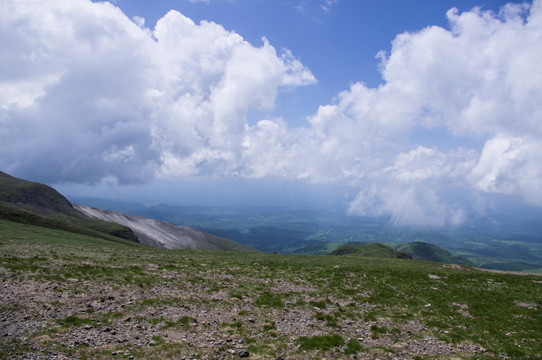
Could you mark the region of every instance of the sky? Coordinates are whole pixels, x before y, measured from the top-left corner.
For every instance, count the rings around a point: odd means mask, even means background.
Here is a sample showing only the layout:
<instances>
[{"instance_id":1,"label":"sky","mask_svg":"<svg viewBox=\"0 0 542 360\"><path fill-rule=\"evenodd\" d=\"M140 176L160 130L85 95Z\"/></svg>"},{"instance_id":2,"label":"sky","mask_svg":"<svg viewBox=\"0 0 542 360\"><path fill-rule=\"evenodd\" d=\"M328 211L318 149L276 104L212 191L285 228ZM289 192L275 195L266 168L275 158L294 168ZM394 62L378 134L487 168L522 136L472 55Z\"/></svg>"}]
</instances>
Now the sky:
<instances>
[{"instance_id":1,"label":"sky","mask_svg":"<svg viewBox=\"0 0 542 360\"><path fill-rule=\"evenodd\" d=\"M175 203L250 201L284 203L297 199L315 204L335 202L352 216L388 216L393 224L420 227L453 227L493 210L522 207L539 211L542 207L542 69L542 0L511 2L492 0L363 0L178 0L93 2L89 0L1 0L0 5L0 169L15 176L52 185L63 193L80 196L105 196Z\"/></svg>"}]
</instances>

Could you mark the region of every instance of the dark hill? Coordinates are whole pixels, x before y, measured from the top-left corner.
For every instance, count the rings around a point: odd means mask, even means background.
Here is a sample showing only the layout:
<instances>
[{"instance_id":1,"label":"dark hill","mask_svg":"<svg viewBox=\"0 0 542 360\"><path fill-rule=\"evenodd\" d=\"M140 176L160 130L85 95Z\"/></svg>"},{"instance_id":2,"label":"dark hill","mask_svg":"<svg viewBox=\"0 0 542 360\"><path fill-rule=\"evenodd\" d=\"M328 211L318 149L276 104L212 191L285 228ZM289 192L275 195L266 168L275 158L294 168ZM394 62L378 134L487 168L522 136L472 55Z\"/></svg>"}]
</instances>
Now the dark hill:
<instances>
[{"instance_id":1,"label":"dark hill","mask_svg":"<svg viewBox=\"0 0 542 360\"><path fill-rule=\"evenodd\" d=\"M17 178L0 171L0 200L24 209L39 213L45 215L58 214L60 213L72 216L76 216L77 212L68 200L53 188L42 184Z\"/></svg>"},{"instance_id":2,"label":"dark hill","mask_svg":"<svg viewBox=\"0 0 542 360\"><path fill-rule=\"evenodd\" d=\"M410 255L415 259L439 262L453 263L465 265L472 265L470 261L460 256L442 248L436 245L424 242L412 242L410 243L402 244L395 246L395 250L401 251Z\"/></svg>"},{"instance_id":3,"label":"dark hill","mask_svg":"<svg viewBox=\"0 0 542 360\"><path fill-rule=\"evenodd\" d=\"M116 241L120 239L138 242L136 235L127 227L110 222L90 218L77 211L66 198L53 188L46 185L17 178L0 171L0 219L44 227L63 230L81 234L95 236Z\"/></svg>"},{"instance_id":4,"label":"dark hill","mask_svg":"<svg viewBox=\"0 0 542 360\"><path fill-rule=\"evenodd\" d=\"M396 250L390 247L380 243L348 243L338 248L330 253L330 255L350 255L370 257L385 258L392 258L411 259L411 256L401 251Z\"/></svg>"}]
</instances>

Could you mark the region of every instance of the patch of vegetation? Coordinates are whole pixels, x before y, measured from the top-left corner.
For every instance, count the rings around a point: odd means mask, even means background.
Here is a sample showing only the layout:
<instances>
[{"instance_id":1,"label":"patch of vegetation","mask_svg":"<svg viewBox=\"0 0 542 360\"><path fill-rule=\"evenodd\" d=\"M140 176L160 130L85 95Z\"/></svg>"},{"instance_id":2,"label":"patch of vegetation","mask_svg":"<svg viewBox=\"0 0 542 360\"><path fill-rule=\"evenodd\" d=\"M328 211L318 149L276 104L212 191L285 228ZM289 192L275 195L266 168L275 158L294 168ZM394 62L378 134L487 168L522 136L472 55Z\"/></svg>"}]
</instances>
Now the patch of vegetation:
<instances>
[{"instance_id":1,"label":"patch of vegetation","mask_svg":"<svg viewBox=\"0 0 542 360\"><path fill-rule=\"evenodd\" d=\"M344 345L344 340L342 336L335 334L331 335L327 335L308 337L300 337L298 340L300 350L327 350Z\"/></svg>"},{"instance_id":2,"label":"patch of vegetation","mask_svg":"<svg viewBox=\"0 0 542 360\"><path fill-rule=\"evenodd\" d=\"M284 303L282 300L282 296L276 293L267 292L263 292L254 302L254 305L260 307L275 307L279 308L284 307Z\"/></svg>"},{"instance_id":3,"label":"patch of vegetation","mask_svg":"<svg viewBox=\"0 0 542 360\"><path fill-rule=\"evenodd\" d=\"M372 325L370 329L372 333L372 337L373 339L377 339L383 334L387 334L389 331L387 327L383 326L379 327L379 326L375 324L373 325Z\"/></svg>"},{"instance_id":4,"label":"patch of vegetation","mask_svg":"<svg viewBox=\"0 0 542 360\"><path fill-rule=\"evenodd\" d=\"M346 347L345 354L350 355L352 355L362 351L368 351L365 347L361 345L359 341L355 339L352 339L347 342Z\"/></svg>"},{"instance_id":5,"label":"patch of vegetation","mask_svg":"<svg viewBox=\"0 0 542 360\"><path fill-rule=\"evenodd\" d=\"M324 302L323 300L321 301L309 301L309 304L312 306L322 309L326 309L327 305L325 300Z\"/></svg>"},{"instance_id":6,"label":"patch of vegetation","mask_svg":"<svg viewBox=\"0 0 542 360\"><path fill-rule=\"evenodd\" d=\"M75 315L73 315L66 317L67 318L57 320L57 323L61 326L65 328L80 326L91 324L93 323L93 321L87 318L82 318Z\"/></svg>"}]
</instances>

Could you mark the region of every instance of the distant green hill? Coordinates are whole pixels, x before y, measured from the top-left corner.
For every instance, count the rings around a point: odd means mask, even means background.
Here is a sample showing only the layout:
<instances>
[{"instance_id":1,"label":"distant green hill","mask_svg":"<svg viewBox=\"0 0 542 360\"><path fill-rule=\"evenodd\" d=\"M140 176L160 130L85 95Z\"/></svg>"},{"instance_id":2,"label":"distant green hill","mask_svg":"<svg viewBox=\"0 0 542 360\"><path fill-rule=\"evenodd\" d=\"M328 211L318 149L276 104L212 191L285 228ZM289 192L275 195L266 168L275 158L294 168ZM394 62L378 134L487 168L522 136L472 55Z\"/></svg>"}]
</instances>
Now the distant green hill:
<instances>
[{"instance_id":1,"label":"distant green hill","mask_svg":"<svg viewBox=\"0 0 542 360\"><path fill-rule=\"evenodd\" d=\"M436 245L424 242L413 242L402 244L385 244L374 242L376 243L348 243L341 246L330 252L329 255L350 255L383 258L398 258L413 259L429 261L460 264L463 265L473 265L473 263L464 257L453 253ZM326 247L321 246L314 249L322 249ZM337 243L332 243L327 246L332 246Z\"/></svg>"},{"instance_id":2,"label":"distant green hill","mask_svg":"<svg viewBox=\"0 0 542 360\"><path fill-rule=\"evenodd\" d=\"M472 263L467 259L459 255L455 254L436 245L424 242L411 242L404 244L398 244L393 247L397 250L409 254L412 258L422 260L468 265L472 265Z\"/></svg>"},{"instance_id":3,"label":"distant green hill","mask_svg":"<svg viewBox=\"0 0 542 360\"><path fill-rule=\"evenodd\" d=\"M385 258L390 258L411 259L412 256L404 252L396 250L386 245L379 243L349 243L344 245L343 245L338 248L330 253L330 255L351 255L368 257Z\"/></svg>"}]
</instances>

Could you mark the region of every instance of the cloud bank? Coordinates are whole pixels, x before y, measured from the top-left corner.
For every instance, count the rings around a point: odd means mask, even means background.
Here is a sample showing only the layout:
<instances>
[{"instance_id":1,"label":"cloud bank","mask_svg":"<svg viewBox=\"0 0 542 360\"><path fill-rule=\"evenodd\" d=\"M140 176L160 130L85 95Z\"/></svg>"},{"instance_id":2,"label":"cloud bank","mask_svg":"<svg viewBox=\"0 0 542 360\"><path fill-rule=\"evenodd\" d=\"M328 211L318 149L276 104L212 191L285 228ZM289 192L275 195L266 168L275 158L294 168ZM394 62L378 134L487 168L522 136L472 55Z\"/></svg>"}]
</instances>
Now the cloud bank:
<instances>
[{"instance_id":1,"label":"cloud bank","mask_svg":"<svg viewBox=\"0 0 542 360\"><path fill-rule=\"evenodd\" d=\"M305 127L291 127L285 118L272 118L250 123L247 119L253 111L273 109L278 93L317 83L314 75L288 50L277 51L265 38L258 47L246 42L241 36L209 21L197 24L177 11L170 11L151 29L145 28L143 18L131 20L110 3L93 3L87 0L5 1L0 4L0 168L10 172L49 182L95 183L110 180L125 184L144 182L156 178L184 178L192 176L301 179L311 182L357 185L361 191L349 206L352 214L391 216L395 224L442 226L460 224L486 194L499 194L521 199L528 204L542 207L542 68L536 62L542 58L542 1L507 5L497 14L476 9L466 12L448 11L449 29L432 26L413 33L399 34L392 43L391 51L377 54L383 83L374 89L358 81L308 117Z\"/></svg>"},{"instance_id":2,"label":"cloud bank","mask_svg":"<svg viewBox=\"0 0 542 360\"><path fill-rule=\"evenodd\" d=\"M115 178L121 183L145 182L157 176L183 176L197 174L226 174L234 171L241 157L239 144L242 140L248 113L253 110L272 108L278 91L315 83L315 78L287 49L279 53L264 38L260 47L252 46L239 35L211 22L196 23L176 11L170 11L160 20L152 31L143 27L143 19L130 20L116 7L108 3L93 3L87 0L55 0L51 1L4 1L0 6L0 40L3 45L0 60L0 114L1 166L6 170L49 181L98 182L105 178Z\"/></svg>"}]
</instances>

